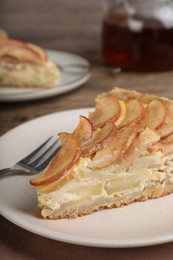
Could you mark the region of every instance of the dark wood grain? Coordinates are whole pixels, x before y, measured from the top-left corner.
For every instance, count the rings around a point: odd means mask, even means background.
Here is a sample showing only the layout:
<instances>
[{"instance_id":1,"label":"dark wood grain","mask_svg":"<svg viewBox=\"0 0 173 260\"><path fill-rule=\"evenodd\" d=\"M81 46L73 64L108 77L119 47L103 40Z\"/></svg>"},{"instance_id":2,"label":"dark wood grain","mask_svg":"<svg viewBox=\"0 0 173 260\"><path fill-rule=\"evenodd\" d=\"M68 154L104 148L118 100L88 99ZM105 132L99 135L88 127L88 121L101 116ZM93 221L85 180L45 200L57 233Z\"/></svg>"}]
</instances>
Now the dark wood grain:
<instances>
[{"instance_id":1,"label":"dark wood grain","mask_svg":"<svg viewBox=\"0 0 173 260\"><path fill-rule=\"evenodd\" d=\"M47 49L63 50L81 55L90 61L93 67L92 76L83 86L69 93L43 100L14 103L0 103L0 136L20 124L37 117L54 112L83 107L89 107L94 105L94 99L99 93L111 90L115 86L119 86L168 97L173 99L173 71L160 73L121 73L115 76L102 71L97 67L103 64L101 49L101 23L103 16L103 12L101 8L100 0L90 0L86 1L82 0L17 0L0 0L0 26L8 32L11 37L35 43L40 45ZM34 235L15 226L1 217L0 220L0 230L3 235L0 239L0 253L6 257L2 259L51 259L70 259L127 259L128 257L132 259L173 259L173 243L160 246L136 249L109 249L87 248L76 246L68 245ZM23 242L28 240L27 245Z\"/></svg>"}]
</instances>

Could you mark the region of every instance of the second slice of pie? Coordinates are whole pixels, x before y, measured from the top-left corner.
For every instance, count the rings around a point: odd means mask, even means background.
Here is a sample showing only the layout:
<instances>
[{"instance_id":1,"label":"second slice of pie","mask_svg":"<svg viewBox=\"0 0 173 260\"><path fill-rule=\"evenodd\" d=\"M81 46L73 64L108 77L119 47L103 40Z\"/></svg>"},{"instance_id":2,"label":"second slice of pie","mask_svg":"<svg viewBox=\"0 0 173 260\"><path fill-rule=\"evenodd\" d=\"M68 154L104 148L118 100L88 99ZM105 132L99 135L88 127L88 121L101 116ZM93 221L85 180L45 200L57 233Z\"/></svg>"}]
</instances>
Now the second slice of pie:
<instances>
[{"instance_id":1,"label":"second slice of pie","mask_svg":"<svg viewBox=\"0 0 173 260\"><path fill-rule=\"evenodd\" d=\"M4 32L0 31L0 87L25 88L55 88L59 85L60 79L60 74L57 66L54 62L50 60L46 51L46 50L37 45L9 38Z\"/></svg>"}]
</instances>

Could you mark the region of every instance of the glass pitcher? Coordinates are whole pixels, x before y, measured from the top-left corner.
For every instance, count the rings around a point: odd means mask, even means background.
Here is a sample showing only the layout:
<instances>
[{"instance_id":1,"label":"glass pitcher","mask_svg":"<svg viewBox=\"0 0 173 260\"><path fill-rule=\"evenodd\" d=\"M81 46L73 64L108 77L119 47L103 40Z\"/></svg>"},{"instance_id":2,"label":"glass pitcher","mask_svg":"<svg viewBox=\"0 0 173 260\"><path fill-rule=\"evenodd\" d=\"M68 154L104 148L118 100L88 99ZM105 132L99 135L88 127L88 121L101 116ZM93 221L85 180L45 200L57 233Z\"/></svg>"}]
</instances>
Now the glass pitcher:
<instances>
[{"instance_id":1,"label":"glass pitcher","mask_svg":"<svg viewBox=\"0 0 173 260\"><path fill-rule=\"evenodd\" d=\"M105 11L106 10L103 22L102 35L102 47L104 60L106 64L113 66L119 67L127 71L161 71L173 69L173 0L105 0L103 2Z\"/></svg>"}]
</instances>

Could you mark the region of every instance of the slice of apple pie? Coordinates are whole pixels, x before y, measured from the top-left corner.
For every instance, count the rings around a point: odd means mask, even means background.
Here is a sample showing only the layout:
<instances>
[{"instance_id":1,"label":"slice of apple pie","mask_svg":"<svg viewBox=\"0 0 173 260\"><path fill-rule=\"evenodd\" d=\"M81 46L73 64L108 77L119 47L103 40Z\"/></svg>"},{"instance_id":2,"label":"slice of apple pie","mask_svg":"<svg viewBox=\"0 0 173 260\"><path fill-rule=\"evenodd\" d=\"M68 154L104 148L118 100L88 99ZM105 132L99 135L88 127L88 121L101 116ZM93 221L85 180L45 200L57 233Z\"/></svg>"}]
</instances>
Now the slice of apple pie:
<instances>
[{"instance_id":1,"label":"slice of apple pie","mask_svg":"<svg viewBox=\"0 0 173 260\"><path fill-rule=\"evenodd\" d=\"M51 219L73 218L108 208L120 207L136 201L142 201L153 198L156 198L173 193L173 102L167 99L140 93L120 88L114 88L111 92L100 95L96 99L96 103L95 110L89 114L89 119L81 115L79 123L73 133L60 132L59 136L62 144L59 151L49 165L42 173L31 180L30 183L36 187L38 196L38 206L43 217Z\"/></svg>"},{"instance_id":2,"label":"slice of apple pie","mask_svg":"<svg viewBox=\"0 0 173 260\"><path fill-rule=\"evenodd\" d=\"M12 39L7 37L9 36L2 33L0 35L0 87L4 87L9 86L7 87L28 88L50 88L57 87L59 83L59 71L55 63L49 60L48 56L45 50L38 46L33 44Z\"/></svg>"}]
</instances>

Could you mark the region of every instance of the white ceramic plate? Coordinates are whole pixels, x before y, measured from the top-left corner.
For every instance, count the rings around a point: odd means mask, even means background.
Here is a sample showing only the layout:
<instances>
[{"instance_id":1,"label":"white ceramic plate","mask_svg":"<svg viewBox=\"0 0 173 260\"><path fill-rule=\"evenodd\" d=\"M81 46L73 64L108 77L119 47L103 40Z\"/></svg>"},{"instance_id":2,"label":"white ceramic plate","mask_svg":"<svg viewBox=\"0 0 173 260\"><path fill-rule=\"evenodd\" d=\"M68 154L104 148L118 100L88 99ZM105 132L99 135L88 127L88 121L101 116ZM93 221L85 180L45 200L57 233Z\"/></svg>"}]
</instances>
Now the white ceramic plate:
<instances>
[{"instance_id":1,"label":"white ceramic plate","mask_svg":"<svg viewBox=\"0 0 173 260\"><path fill-rule=\"evenodd\" d=\"M60 72L60 85L55 88L51 89L24 89L12 88L8 87L0 88L0 101L7 102L21 101L41 99L59 95L63 93L68 92L79 87L86 82L89 78L91 74L91 70L90 63L85 59L77 55L60 51L47 50L48 55L50 59L63 68Z\"/></svg>"},{"instance_id":2,"label":"white ceramic plate","mask_svg":"<svg viewBox=\"0 0 173 260\"><path fill-rule=\"evenodd\" d=\"M36 234L57 240L75 244L102 247L132 247L152 245L173 241L173 194L159 199L151 200L146 202L134 203L123 208L106 210L72 220L42 220L37 213L37 204L35 188L29 184L30 176L12 176L0 178L0 213L6 218L17 225ZM77 123L80 115L87 115L90 109L80 109L51 114L28 122L12 130L0 138L0 168L8 167L12 165L38 146L41 142L51 135L61 131L72 131Z\"/></svg>"}]
</instances>

